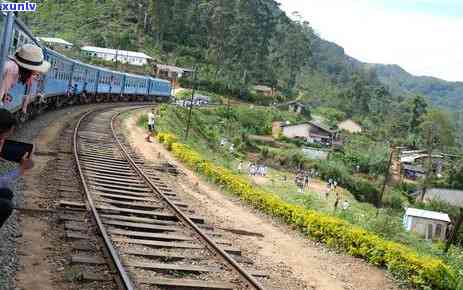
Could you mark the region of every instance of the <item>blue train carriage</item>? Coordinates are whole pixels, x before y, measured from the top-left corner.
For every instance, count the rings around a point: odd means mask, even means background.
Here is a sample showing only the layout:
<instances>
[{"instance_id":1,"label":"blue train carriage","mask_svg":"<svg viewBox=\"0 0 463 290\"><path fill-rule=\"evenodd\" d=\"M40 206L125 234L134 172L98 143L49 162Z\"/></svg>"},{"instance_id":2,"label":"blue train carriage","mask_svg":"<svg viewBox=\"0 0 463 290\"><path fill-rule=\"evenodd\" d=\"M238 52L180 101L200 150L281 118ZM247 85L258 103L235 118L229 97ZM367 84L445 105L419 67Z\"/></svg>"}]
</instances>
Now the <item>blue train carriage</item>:
<instances>
[{"instance_id":1,"label":"blue train carriage","mask_svg":"<svg viewBox=\"0 0 463 290\"><path fill-rule=\"evenodd\" d=\"M72 68L72 75L71 80L70 89L69 93L73 96L72 104L77 103L88 103L90 94L87 92L94 87L93 82L88 82L91 78L91 73L94 69L89 67L85 64L78 61L74 61L74 64Z\"/></svg>"},{"instance_id":2,"label":"blue train carriage","mask_svg":"<svg viewBox=\"0 0 463 290\"><path fill-rule=\"evenodd\" d=\"M124 74L120 72L114 71L112 72L111 81L111 88L110 92L111 96L111 101L115 102L123 100L123 92Z\"/></svg>"},{"instance_id":3,"label":"blue train carriage","mask_svg":"<svg viewBox=\"0 0 463 290\"><path fill-rule=\"evenodd\" d=\"M97 85L97 81L99 74L99 69L98 67L87 64L83 64L84 70L84 75L82 91L80 95L81 104L82 103L89 103L94 102L96 97L98 84Z\"/></svg>"},{"instance_id":4,"label":"blue train carriage","mask_svg":"<svg viewBox=\"0 0 463 290\"><path fill-rule=\"evenodd\" d=\"M127 99L131 101L143 101L144 99L144 95L143 93L145 81L145 77L127 73L124 73L125 77L124 88L123 92Z\"/></svg>"},{"instance_id":5,"label":"blue train carriage","mask_svg":"<svg viewBox=\"0 0 463 290\"><path fill-rule=\"evenodd\" d=\"M167 102L170 100L172 89L172 87L170 82L166 80L155 78L150 77L150 81L151 85L150 84L149 94L151 98L151 100L155 100L161 102Z\"/></svg>"},{"instance_id":6,"label":"blue train carriage","mask_svg":"<svg viewBox=\"0 0 463 290\"><path fill-rule=\"evenodd\" d=\"M73 93L73 70L75 66L75 61L60 54L50 49L44 48L45 57L51 64L49 72L44 76L43 93L47 104L53 104L58 108L71 103L74 103L75 96Z\"/></svg>"}]
</instances>

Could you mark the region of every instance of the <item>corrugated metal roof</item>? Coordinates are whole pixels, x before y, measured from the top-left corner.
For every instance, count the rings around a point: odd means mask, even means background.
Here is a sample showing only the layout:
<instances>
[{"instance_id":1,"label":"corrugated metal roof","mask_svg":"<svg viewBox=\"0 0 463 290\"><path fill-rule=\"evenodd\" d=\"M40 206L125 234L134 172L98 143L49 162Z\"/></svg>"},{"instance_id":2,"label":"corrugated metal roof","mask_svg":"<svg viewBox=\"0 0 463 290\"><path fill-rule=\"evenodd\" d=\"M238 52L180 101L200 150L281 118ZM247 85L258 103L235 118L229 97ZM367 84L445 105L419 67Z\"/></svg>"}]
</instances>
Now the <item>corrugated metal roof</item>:
<instances>
[{"instance_id":1,"label":"corrugated metal roof","mask_svg":"<svg viewBox=\"0 0 463 290\"><path fill-rule=\"evenodd\" d=\"M431 199L438 200L449 203L451 205L456 206L463 207L463 190L459 190L442 188L431 188L426 190L425 199ZM417 194L421 194L421 191L418 191Z\"/></svg>"},{"instance_id":2,"label":"corrugated metal roof","mask_svg":"<svg viewBox=\"0 0 463 290\"><path fill-rule=\"evenodd\" d=\"M345 130L351 133L358 133L362 132L362 128L359 124L354 121L350 119L346 119L348 120L344 120L344 121L337 124L338 128Z\"/></svg>"},{"instance_id":3,"label":"corrugated metal roof","mask_svg":"<svg viewBox=\"0 0 463 290\"><path fill-rule=\"evenodd\" d=\"M135 57L148 59L152 59L153 58L149 56L144 53L140 52L131 51L119 50L109 48L105 48L90 46L84 46L80 49L87 51L98 53L105 53L109 54L116 55L116 54L122 56Z\"/></svg>"},{"instance_id":4,"label":"corrugated metal roof","mask_svg":"<svg viewBox=\"0 0 463 290\"><path fill-rule=\"evenodd\" d=\"M416 159L427 158L428 156L428 154L412 154L410 155L402 156L400 157L400 161L403 163L412 163L416 161ZM436 159L440 159L443 158L443 155L439 154L434 154L433 153L432 158Z\"/></svg>"},{"instance_id":5,"label":"corrugated metal roof","mask_svg":"<svg viewBox=\"0 0 463 290\"><path fill-rule=\"evenodd\" d=\"M333 134L337 132L337 130L333 130L331 129L326 125L321 123L314 120L310 121L308 123L317 127L325 131Z\"/></svg>"},{"instance_id":6,"label":"corrugated metal roof","mask_svg":"<svg viewBox=\"0 0 463 290\"><path fill-rule=\"evenodd\" d=\"M60 38L48 37L36 37L41 41L51 43L61 44L64 45L73 46L73 44L65 40Z\"/></svg>"},{"instance_id":7,"label":"corrugated metal roof","mask_svg":"<svg viewBox=\"0 0 463 290\"><path fill-rule=\"evenodd\" d=\"M158 64L156 65L158 69L165 70L180 72L193 72L193 70L189 68L185 68L179 67L173 65L163 64Z\"/></svg>"},{"instance_id":8,"label":"corrugated metal roof","mask_svg":"<svg viewBox=\"0 0 463 290\"><path fill-rule=\"evenodd\" d=\"M448 214L439 212L431 211L420 209L412 208L408 208L406 211L405 215L410 216L420 217L429 219L442 221L451 222L450 218L449 218Z\"/></svg>"}]
</instances>

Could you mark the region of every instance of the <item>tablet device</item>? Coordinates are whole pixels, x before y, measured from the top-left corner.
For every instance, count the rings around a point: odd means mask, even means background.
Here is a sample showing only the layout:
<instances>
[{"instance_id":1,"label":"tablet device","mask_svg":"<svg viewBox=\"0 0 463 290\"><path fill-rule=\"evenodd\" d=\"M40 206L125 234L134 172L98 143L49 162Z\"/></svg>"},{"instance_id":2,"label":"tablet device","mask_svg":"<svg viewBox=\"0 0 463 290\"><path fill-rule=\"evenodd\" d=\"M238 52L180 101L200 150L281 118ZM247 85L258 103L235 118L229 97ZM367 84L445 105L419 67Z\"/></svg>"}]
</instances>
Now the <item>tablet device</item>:
<instances>
[{"instance_id":1,"label":"tablet device","mask_svg":"<svg viewBox=\"0 0 463 290\"><path fill-rule=\"evenodd\" d=\"M4 144L0 153L0 157L6 160L19 163L24 155L27 153L29 158L33 150L34 145L32 144L17 141L9 140L5 140Z\"/></svg>"}]
</instances>

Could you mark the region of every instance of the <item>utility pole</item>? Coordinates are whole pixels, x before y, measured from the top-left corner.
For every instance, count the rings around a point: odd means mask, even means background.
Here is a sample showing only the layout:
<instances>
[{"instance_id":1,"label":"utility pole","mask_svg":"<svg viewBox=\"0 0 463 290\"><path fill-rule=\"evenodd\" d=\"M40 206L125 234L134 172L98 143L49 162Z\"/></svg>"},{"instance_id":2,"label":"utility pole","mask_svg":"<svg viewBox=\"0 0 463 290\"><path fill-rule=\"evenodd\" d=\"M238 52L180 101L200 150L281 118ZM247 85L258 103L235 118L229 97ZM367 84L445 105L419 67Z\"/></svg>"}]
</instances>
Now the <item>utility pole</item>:
<instances>
[{"instance_id":1,"label":"utility pole","mask_svg":"<svg viewBox=\"0 0 463 290\"><path fill-rule=\"evenodd\" d=\"M378 204L377 211L376 215L378 216L379 212L379 210L382 206L382 201L384 194L389 178L391 165L392 165L392 157L393 159L394 148L391 147L387 168L387 171L386 171L384 180L380 194L378 198Z\"/></svg>"},{"instance_id":2,"label":"utility pole","mask_svg":"<svg viewBox=\"0 0 463 290\"><path fill-rule=\"evenodd\" d=\"M452 231L450 236L446 243L444 250L444 253L447 253L450 248L450 247L454 242L456 238L460 228L463 222L463 208L460 208L459 211L459 215L456 222L455 226Z\"/></svg>"},{"instance_id":3,"label":"utility pole","mask_svg":"<svg viewBox=\"0 0 463 290\"><path fill-rule=\"evenodd\" d=\"M194 68L193 75L192 92L189 107L189 109L187 121L187 125L185 135L185 140L189 139L188 138L190 127L192 111L194 98L195 90L196 86L197 72L197 67L195 66Z\"/></svg>"},{"instance_id":4,"label":"utility pole","mask_svg":"<svg viewBox=\"0 0 463 290\"><path fill-rule=\"evenodd\" d=\"M229 94L227 97L227 124L226 128L228 137L227 138L231 136L231 132L230 115L230 106L231 108L230 98L231 98ZM230 91L230 86L228 83L227 86L228 91Z\"/></svg>"},{"instance_id":5,"label":"utility pole","mask_svg":"<svg viewBox=\"0 0 463 290\"><path fill-rule=\"evenodd\" d=\"M426 173L420 198L420 201L423 202L425 197L426 192L429 184L429 178L431 177L432 171L432 163L433 137L433 132L434 128L432 124L431 127L428 133L428 159Z\"/></svg>"}]
</instances>

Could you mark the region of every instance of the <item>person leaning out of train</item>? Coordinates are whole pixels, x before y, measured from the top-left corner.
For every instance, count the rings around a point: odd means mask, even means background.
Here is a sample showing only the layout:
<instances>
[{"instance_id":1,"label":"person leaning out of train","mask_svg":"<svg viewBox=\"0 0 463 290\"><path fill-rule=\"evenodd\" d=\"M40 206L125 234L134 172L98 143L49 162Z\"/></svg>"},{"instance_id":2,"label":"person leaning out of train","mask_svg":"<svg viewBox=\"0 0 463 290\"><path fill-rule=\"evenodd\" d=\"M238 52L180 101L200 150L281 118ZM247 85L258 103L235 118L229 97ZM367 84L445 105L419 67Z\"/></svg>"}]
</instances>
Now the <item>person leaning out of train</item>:
<instances>
[{"instance_id":1,"label":"person leaning out of train","mask_svg":"<svg viewBox=\"0 0 463 290\"><path fill-rule=\"evenodd\" d=\"M13 197L13 193L11 189L10 189L13 184L20 176L25 174L25 172L33 167L33 161L25 155L20 162L18 167L5 173L0 174L0 229L11 214L13 210L13 205L12 201ZM6 139L11 135L16 125L16 120L13 114L4 108L0 108L0 153Z\"/></svg>"},{"instance_id":2,"label":"person leaning out of train","mask_svg":"<svg viewBox=\"0 0 463 290\"><path fill-rule=\"evenodd\" d=\"M50 63L44 60L43 52L41 48L35 45L30 44L26 44L17 49L15 55L10 57L5 63L3 71L3 76L0 88L0 106L3 106L12 101L12 97L9 95L9 91L18 81L26 86L27 90L27 96L23 99L22 108L23 112L27 113L27 107L31 98L30 89L32 85L32 81L40 76L40 74L46 74L50 67Z\"/></svg>"}]
</instances>

